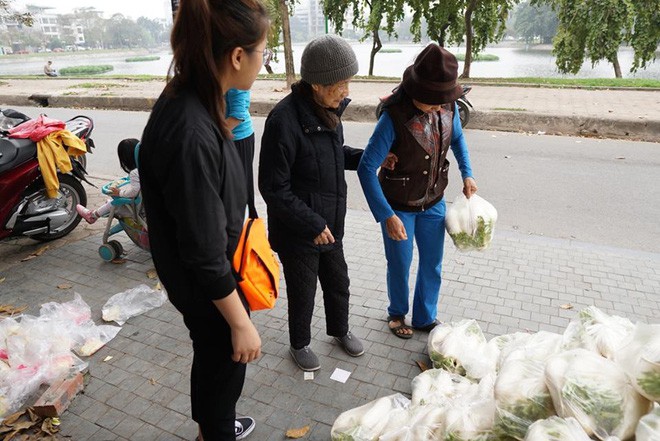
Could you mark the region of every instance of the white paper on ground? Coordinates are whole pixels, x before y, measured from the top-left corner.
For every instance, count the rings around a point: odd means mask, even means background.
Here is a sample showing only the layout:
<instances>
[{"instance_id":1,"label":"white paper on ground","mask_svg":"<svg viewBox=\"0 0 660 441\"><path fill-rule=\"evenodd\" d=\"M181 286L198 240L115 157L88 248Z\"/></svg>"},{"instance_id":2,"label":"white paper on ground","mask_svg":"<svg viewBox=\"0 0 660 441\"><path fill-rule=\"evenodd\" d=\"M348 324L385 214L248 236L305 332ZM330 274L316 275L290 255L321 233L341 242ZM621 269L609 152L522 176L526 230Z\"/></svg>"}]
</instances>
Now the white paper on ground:
<instances>
[{"instance_id":1,"label":"white paper on ground","mask_svg":"<svg viewBox=\"0 0 660 441\"><path fill-rule=\"evenodd\" d=\"M330 378L333 380L343 383L345 383L348 379L351 374L351 372L338 368L336 368Z\"/></svg>"}]
</instances>

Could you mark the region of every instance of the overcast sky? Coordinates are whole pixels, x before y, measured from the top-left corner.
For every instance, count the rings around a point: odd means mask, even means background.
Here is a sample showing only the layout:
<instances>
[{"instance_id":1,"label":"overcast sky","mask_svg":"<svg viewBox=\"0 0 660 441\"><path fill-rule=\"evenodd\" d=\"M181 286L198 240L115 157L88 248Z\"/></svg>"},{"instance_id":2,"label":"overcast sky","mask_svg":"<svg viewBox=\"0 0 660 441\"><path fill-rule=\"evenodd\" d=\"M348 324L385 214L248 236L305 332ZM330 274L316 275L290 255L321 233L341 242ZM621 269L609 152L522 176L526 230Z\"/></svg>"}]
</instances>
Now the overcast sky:
<instances>
[{"instance_id":1,"label":"overcast sky","mask_svg":"<svg viewBox=\"0 0 660 441\"><path fill-rule=\"evenodd\" d=\"M70 13L74 8L85 7L94 7L104 13L104 18L108 18L116 13L121 13L126 16L135 19L141 16L152 18L166 18L171 17L171 0L14 0L11 5L17 9L23 8L26 4L30 4L47 7L53 7L53 13Z\"/></svg>"}]
</instances>

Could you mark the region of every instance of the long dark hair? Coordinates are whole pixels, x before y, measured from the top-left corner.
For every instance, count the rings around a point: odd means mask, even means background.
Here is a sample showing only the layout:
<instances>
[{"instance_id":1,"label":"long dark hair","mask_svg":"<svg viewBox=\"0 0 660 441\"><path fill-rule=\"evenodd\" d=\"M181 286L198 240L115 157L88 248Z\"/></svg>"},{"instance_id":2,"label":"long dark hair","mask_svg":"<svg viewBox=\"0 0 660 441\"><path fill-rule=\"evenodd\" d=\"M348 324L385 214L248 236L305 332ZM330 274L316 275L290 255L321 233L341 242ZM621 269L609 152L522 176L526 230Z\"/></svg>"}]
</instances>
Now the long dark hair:
<instances>
[{"instance_id":1,"label":"long dark hair","mask_svg":"<svg viewBox=\"0 0 660 441\"><path fill-rule=\"evenodd\" d=\"M167 79L166 93L175 94L181 87L192 87L205 108L216 122L225 136L229 137L230 133L225 120L225 105L224 94L220 82L222 66L229 62L231 50L239 46L249 51L254 48L265 36L269 28L269 21L267 12L260 0L181 0L170 38L173 51L173 59Z\"/></svg>"},{"instance_id":2,"label":"long dark hair","mask_svg":"<svg viewBox=\"0 0 660 441\"><path fill-rule=\"evenodd\" d=\"M135 156L135 148L140 141L137 139L130 138L122 140L118 145L117 150L120 165L125 172L129 173L137 167Z\"/></svg>"}]
</instances>

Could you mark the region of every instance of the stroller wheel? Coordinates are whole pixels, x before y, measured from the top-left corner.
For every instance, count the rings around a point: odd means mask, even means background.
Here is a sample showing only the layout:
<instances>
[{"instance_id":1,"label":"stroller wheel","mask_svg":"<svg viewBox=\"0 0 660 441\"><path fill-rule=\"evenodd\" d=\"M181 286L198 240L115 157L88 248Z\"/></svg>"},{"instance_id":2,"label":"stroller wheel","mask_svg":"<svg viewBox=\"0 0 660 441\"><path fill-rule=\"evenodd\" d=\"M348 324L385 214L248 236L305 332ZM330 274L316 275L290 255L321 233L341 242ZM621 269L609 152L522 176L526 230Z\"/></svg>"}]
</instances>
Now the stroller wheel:
<instances>
[{"instance_id":1,"label":"stroller wheel","mask_svg":"<svg viewBox=\"0 0 660 441\"><path fill-rule=\"evenodd\" d=\"M99 254L102 259L107 262L111 262L117 255L115 249L109 244L103 244L99 247L98 252Z\"/></svg>"},{"instance_id":2,"label":"stroller wheel","mask_svg":"<svg viewBox=\"0 0 660 441\"><path fill-rule=\"evenodd\" d=\"M115 240L112 240L107 243L115 250L115 257L119 257L123 255L124 253L123 247L121 243L120 242Z\"/></svg>"}]
</instances>

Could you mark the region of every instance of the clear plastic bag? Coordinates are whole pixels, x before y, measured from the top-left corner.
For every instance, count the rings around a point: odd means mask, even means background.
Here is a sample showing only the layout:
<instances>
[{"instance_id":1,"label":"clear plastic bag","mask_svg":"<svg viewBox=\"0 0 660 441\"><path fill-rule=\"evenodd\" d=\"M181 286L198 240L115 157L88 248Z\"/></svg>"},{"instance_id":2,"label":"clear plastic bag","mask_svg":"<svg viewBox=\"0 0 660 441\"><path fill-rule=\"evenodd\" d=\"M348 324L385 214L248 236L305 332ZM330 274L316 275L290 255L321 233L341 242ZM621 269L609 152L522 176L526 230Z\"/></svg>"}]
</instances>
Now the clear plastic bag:
<instances>
[{"instance_id":1,"label":"clear plastic bag","mask_svg":"<svg viewBox=\"0 0 660 441\"><path fill-rule=\"evenodd\" d=\"M660 402L660 325L651 325L638 323L635 328L626 341L619 350L615 352L614 359L624 370L632 381L634 387L640 394L652 401Z\"/></svg>"},{"instance_id":2,"label":"clear plastic bag","mask_svg":"<svg viewBox=\"0 0 660 441\"><path fill-rule=\"evenodd\" d=\"M639 419L651 410L651 402L637 393L623 370L615 363L593 352L583 349L575 349L552 356L545 367L546 383L553 399L553 403L559 417L575 417L589 436L595 435L603 441L612 435L622 439L628 439L632 437Z\"/></svg>"},{"instance_id":3,"label":"clear plastic bag","mask_svg":"<svg viewBox=\"0 0 660 441\"><path fill-rule=\"evenodd\" d=\"M566 419L554 416L547 419L539 420L531 425L523 441L591 441L591 439L580 425L576 419L570 417Z\"/></svg>"},{"instance_id":4,"label":"clear plastic bag","mask_svg":"<svg viewBox=\"0 0 660 441\"><path fill-rule=\"evenodd\" d=\"M625 341L635 328L634 324L628 319L617 316L611 316L603 312L594 306L591 306L584 309L579 312L577 318L570 322L563 335L563 345L564 349L582 348L593 351L607 358L612 359L615 351L622 347Z\"/></svg>"},{"instance_id":5,"label":"clear plastic bag","mask_svg":"<svg viewBox=\"0 0 660 441\"><path fill-rule=\"evenodd\" d=\"M364 405L341 413L335 421L331 430L331 439L334 441L368 441L377 440L386 426L390 415L394 411L400 409L407 409L410 404L410 400L400 394L395 394L375 400Z\"/></svg>"},{"instance_id":6,"label":"clear plastic bag","mask_svg":"<svg viewBox=\"0 0 660 441\"><path fill-rule=\"evenodd\" d=\"M62 321L70 324L79 325L91 320L91 309L78 293L74 293L74 299L68 302L62 303L51 302L42 304L39 317L44 320L51 320Z\"/></svg>"},{"instance_id":7,"label":"clear plastic bag","mask_svg":"<svg viewBox=\"0 0 660 441\"><path fill-rule=\"evenodd\" d=\"M545 383L545 360L520 357L514 352L504 362L499 372L495 385L495 398L497 410L495 421L494 432L503 437L508 436L522 441L530 425L536 421L555 415L555 411L550 393Z\"/></svg>"},{"instance_id":8,"label":"clear plastic bag","mask_svg":"<svg viewBox=\"0 0 660 441\"><path fill-rule=\"evenodd\" d=\"M656 441L660 440L660 406L656 406L653 411L641 418L635 432L636 441Z\"/></svg>"},{"instance_id":9,"label":"clear plastic bag","mask_svg":"<svg viewBox=\"0 0 660 441\"><path fill-rule=\"evenodd\" d=\"M123 292L113 295L102 308L102 316L104 321L114 321L122 326L129 318L143 313L163 305L167 299L166 294L161 290L155 290L143 284Z\"/></svg>"},{"instance_id":10,"label":"clear plastic bag","mask_svg":"<svg viewBox=\"0 0 660 441\"><path fill-rule=\"evenodd\" d=\"M461 193L454 201L452 205L447 209L445 220L446 229L453 241L455 246L461 251L478 250L485 250L490 244L493 238L495 224L497 220L497 211L489 202L474 193L469 199Z\"/></svg>"},{"instance_id":11,"label":"clear plastic bag","mask_svg":"<svg viewBox=\"0 0 660 441\"><path fill-rule=\"evenodd\" d=\"M428 336L428 352L434 367L443 369L478 380L489 374L494 373L499 354L499 350L495 344L488 344L476 320L463 320L457 323L442 324L435 327Z\"/></svg>"}]
</instances>

